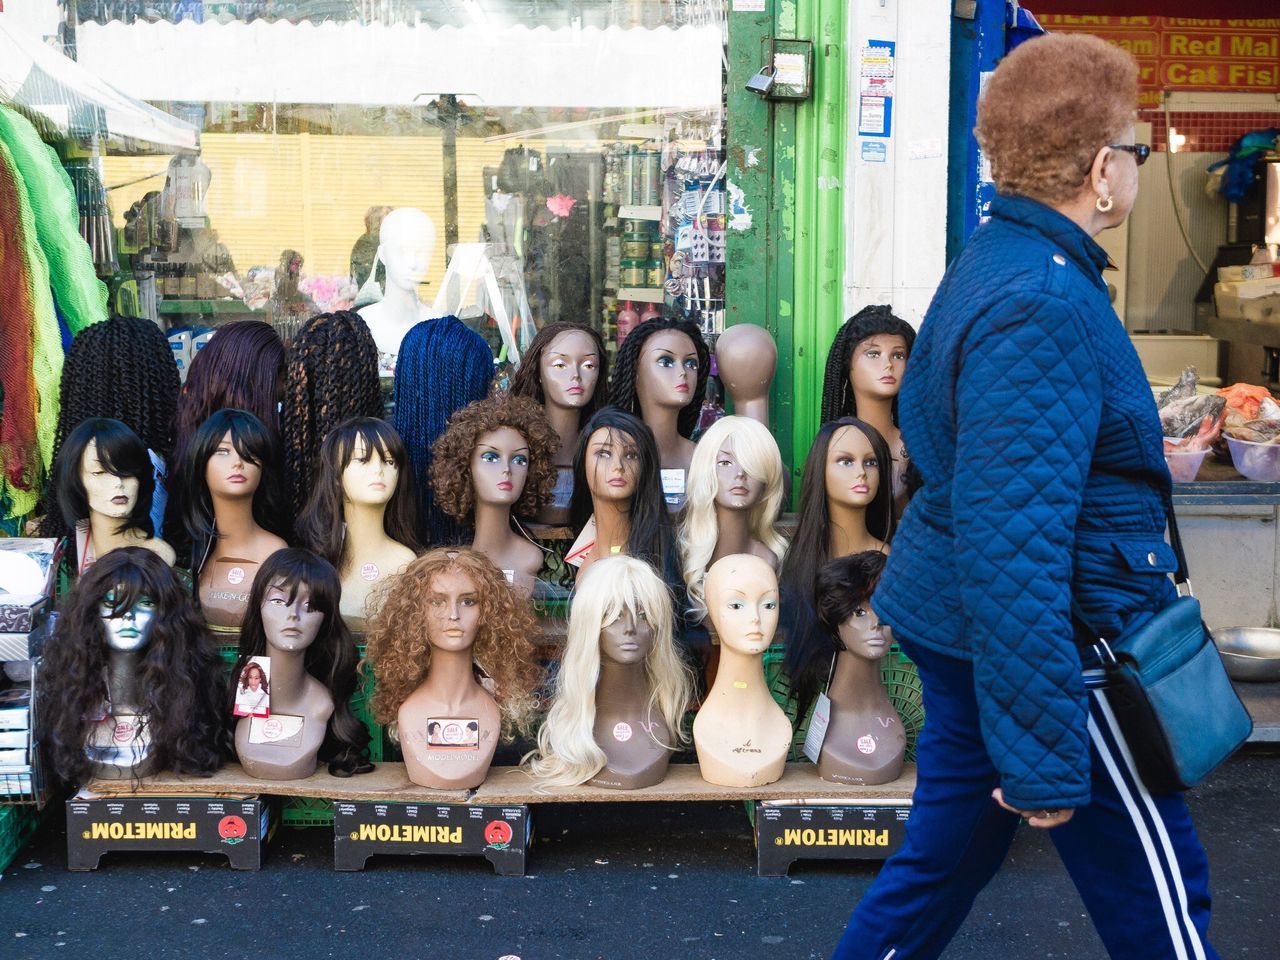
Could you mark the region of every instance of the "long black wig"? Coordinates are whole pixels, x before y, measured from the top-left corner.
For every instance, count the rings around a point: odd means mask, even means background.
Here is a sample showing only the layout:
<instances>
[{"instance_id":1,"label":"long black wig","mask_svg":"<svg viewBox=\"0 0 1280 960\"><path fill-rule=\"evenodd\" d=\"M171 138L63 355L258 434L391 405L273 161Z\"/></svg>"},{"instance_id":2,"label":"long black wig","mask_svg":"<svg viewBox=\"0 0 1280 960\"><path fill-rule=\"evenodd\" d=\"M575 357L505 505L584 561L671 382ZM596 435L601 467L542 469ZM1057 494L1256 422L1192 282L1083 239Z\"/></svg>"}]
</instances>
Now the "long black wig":
<instances>
[{"instance_id":1,"label":"long black wig","mask_svg":"<svg viewBox=\"0 0 1280 960\"><path fill-rule=\"evenodd\" d=\"M895 527L890 472L891 460L887 442L873 426L853 417L842 417L819 428L805 462L802 478L797 530L784 558L780 575L781 599L781 622L786 638L785 670L793 680L804 670L811 634L819 629L814 606L814 591L818 572L830 559L830 523L826 487L826 464L831 441L837 432L846 427L856 428L865 435L880 466L880 480L876 494L865 513L868 533L887 544L891 541Z\"/></svg>"},{"instance_id":2,"label":"long black wig","mask_svg":"<svg viewBox=\"0 0 1280 960\"><path fill-rule=\"evenodd\" d=\"M320 448L314 483L308 500L296 524L299 542L335 567L340 567L344 545L343 530L344 505L343 472L354 458L358 441L363 441L365 460L375 456L393 459L399 468L398 482L383 516L384 531L391 539L408 547L416 553L421 552L416 523L415 473L410 468L406 448L397 431L384 420L368 417L349 419L329 432Z\"/></svg>"},{"instance_id":3,"label":"long black wig","mask_svg":"<svg viewBox=\"0 0 1280 960\"><path fill-rule=\"evenodd\" d=\"M373 765L368 761L369 731L353 714L351 702L357 688L359 654L348 628L339 613L340 580L332 564L308 549L288 548L276 551L261 565L253 582L240 635L239 656L228 683L224 715L230 718L238 680L251 658L270 655L260 609L267 590L272 587L287 591L291 604L301 586L308 588L310 608L325 616L315 641L304 652L304 670L325 686L333 698L334 707L319 754L319 760L327 763L330 774L344 777L373 771Z\"/></svg>"},{"instance_id":4,"label":"long black wig","mask_svg":"<svg viewBox=\"0 0 1280 960\"><path fill-rule=\"evenodd\" d=\"M154 602L155 613L138 680L141 714L158 769L206 777L218 768L226 748L225 726L221 718L224 684L218 650L191 598L169 566L150 549L126 546L106 553L89 568L77 583L45 649L38 706L45 757L54 776L67 785L84 784L93 769L85 745L107 696L108 647L103 618L129 609L143 596Z\"/></svg>"},{"instance_id":5,"label":"long black wig","mask_svg":"<svg viewBox=\"0 0 1280 960\"><path fill-rule=\"evenodd\" d=\"M636 416L641 416L641 407L637 389L638 369L644 345L651 336L664 331L675 331L686 334L694 345L698 361L696 384L686 405L680 409L677 419L677 432L685 439L691 438L697 425L705 395L710 366L709 350L698 325L692 321L677 317L659 317L640 324L626 337L615 358L609 395L611 404Z\"/></svg>"},{"instance_id":6,"label":"long black wig","mask_svg":"<svg viewBox=\"0 0 1280 960\"><path fill-rule=\"evenodd\" d=\"M95 444L98 460L112 475L136 479L139 485L137 498L129 516L122 519L115 533L122 534L131 529L142 531L149 538L155 535L151 511L155 483L153 466L145 445L135 432L119 420L104 418L92 418L82 422L70 432L63 442L53 466L52 485L65 528L73 532L77 523L89 517L90 511L86 492L81 476L81 461L90 442Z\"/></svg>"},{"instance_id":7,"label":"long black wig","mask_svg":"<svg viewBox=\"0 0 1280 960\"><path fill-rule=\"evenodd\" d=\"M821 407L821 419L823 423L857 415L855 399L849 380L850 367L857 345L868 338L877 335L893 335L902 337L905 341L908 357L914 346L916 331L908 322L896 316L889 305L869 305L860 310L841 327L834 338L826 362ZM898 419L897 397L892 404L892 415L895 425Z\"/></svg>"},{"instance_id":8,"label":"long black wig","mask_svg":"<svg viewBox=\"0 0 1280 960\"><path fill-rule=\"evenodd\" d=\"M194 590L198 591L199 575L217 533L213 503L206 479L207 462L228 433L238 454L261 469L261 479L252 501L252 517L260 527L288 541L291 533L280 488L281 478L279 447L275 437L256 416L244 410L224 409L213 414L196 430L180 468L180 481L185 490L183 523L191 543L190 564Z\"/></svg>"}]
</instances>

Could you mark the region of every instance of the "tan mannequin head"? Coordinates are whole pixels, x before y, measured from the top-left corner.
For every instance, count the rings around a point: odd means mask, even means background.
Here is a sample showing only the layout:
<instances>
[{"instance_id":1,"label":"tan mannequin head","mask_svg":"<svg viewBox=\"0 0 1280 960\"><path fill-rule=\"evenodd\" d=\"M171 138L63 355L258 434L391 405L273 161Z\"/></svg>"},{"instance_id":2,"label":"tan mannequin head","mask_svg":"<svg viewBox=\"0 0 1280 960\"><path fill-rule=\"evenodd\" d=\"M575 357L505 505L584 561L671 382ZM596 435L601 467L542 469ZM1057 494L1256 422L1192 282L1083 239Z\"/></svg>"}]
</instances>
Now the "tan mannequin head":
<instances>
[{"instance_id":1,"label":"tan mannequin head","mask_svg":"<svg viewBox=\"0 0 1280 960\"><path fill-rule=\"evenodd\" d=\"M545 400L548 405L580 410L592 403L599 380L602 361L594 336L584 330L567 330L554 337L538 357L538 372Z\"/></svg>"},{"instance_id":2,"label":"tan mannequin head","mask_svg":"<svg viewBox=\"0 0 1280 960\"><path fill-rule=\"evenodd\" d=\"M633 439L620 431L601 426L588 437L585 449L585 470L588 488L594 501L623 503L631 500L634 495L638 477L639 451Z\"/></svg>"},{"instance_id":3,"label":"tan mannequin head","mask_svg":"<svg viewBox=\"0 0 1280 960\"><path fill-rule=\"evenodd\" d=\"M826 495L829 503L864 509L875 501L881 482L881 472L887 466L880 463L868 435L854 425L840 427L833 433L827 452L825 474Z\"/></svg>"},{"instance_id":4,"label":"tan mannequin head","mask_svg":"<svg viewBox=\"0 0 1280 960\"><path fill-rule=\"evenodd\" d=\"M893 399L900 391L902 375L905 371L909 349L906 337L893 334L880 333L869 336L855 345L848 373L850 386L856 400L860 398Z\"/></svg>"},{"instance_id":5,"label":"tan mannequin head","mask_svg":"<svg viewBox=\"0 0 1280 960\"><path fill-rule=\"evenodd\" d=\"M139 490L139 479L132 476L124 476L111 472L99 459L96 440L90 440L85 447L79 466L79 475L90 512L115 520L124 520L130 517L137 502Z\"/></svg>"},{"instance_id":6,"label":"tan mannequin head","mask_svg":"<svg viewBox=\"0 0 1280 960\"><path fill-rule=\"evenodd\" d=\"M693 341L687 334L677 330L662 330L647 338L643 345L636 368L636 391L642 405L647 404L662 408L683 409L691 403L699 377L699 357Z\"/></svg>"},{"instance_id":7,"label":"tan mannequin head","mask_svg":"<svg viewBox=\"0 0 1280 960\"><path fill-rule=\"evenodd\" d=\"M304 582L292 587L283 580L279 578L268 585L259 608L268 652L275 650L290 653L306 650L315 641L326 618L326 613L318 607L311 607L311 587Z\"/></svg>"},{"instance_id":8,"label":"tan mannequin head","mask_svg":"<svg viewBox=\"0 0 1280 960\"><path fill-rule=\"evenodd\" d=\"M350 458L342 469L341 482L344 503L368 506L383 506L389 503L395 494L399 482L400 464L389 450L376 450L362 434L357 434L354 439Z\"/></svg>"},{"instance_id":9,"label":"tan mannequin head","mask_svg":"<svg viewBox=\"0 0 1280 960\"><path fill-rule=\"evenodd\" d=\"M228 431L219 441L206 463L205 479L210 495L216 499L251 499L258 489L262 476L262 468L240 452L233 440L232 432Z\"/></svg>"},{"instance_id":10,"label":"tan mannequin head","mask_svg":"<svg viewBox=\"0 0 1280 960\"><path fill-rule=\"evenodd\" d=\"M761 656L772 641L778 623L778 581L772 567L761 558L746 554L735 554L717 561L707 573L705 585L708 612L723 646L733 652L747 656Z\"/></svg>"},{"instance_id":11,"label":"tan mannequin head","mask_svg":"<svg viewBox=\"0 0 1280 960\"><path fill-rule=\"evenodd\" d=\"M717 340L715 350L718 373L733 403L735 412L768 424L767 402L777 365L777 347L771 335L763 327L748 323L740 323L726 329Z\"/></svg>"}]
</instances>

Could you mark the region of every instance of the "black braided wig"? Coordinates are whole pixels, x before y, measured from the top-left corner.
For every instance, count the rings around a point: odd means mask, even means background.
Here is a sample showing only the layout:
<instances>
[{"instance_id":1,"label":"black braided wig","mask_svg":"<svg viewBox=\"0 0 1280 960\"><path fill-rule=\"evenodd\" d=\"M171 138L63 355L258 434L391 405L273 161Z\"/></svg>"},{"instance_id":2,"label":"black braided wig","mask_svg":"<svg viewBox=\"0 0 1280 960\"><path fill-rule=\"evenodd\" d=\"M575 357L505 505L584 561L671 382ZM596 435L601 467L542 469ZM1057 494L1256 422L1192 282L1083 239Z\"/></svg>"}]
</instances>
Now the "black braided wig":
<instances>
[{"instance_id":1,"label":"black braided wig","mask_svg":"<svg viewBox=\"0 0 1280 960\"><path fill-rule=\"evenodd\" d=\"M908 358L914 346L916 331L909 323L894 315L889 305L868 305L848 320L840 329L833 340L826 362L821 405L821 423L825 424L843 417L857 417L855 399L849 381L850 367L856 346L869 337L881 334L901 336L905 341ZM892 416L895 426L898 421L898 404L895 396L892 406Z\"/></svg>"},{"instance_id":2,"label":"black braided wig","mask_svg":"<svg viewBox=\"0 0 1280 960\"><path fill-rule=\"evenodd\" d=\"M168 462L172 451L172 427L180 386L179 375L167 337L153 321L140 318L115 316L85 328L75 337L65 358L59 391L59 411L54 452L55 461L65 439L84 420L97 417L119 420L135 432L146 446ZM53 485L46 485L40 510L43 514L40 530L41 536L56 537L71 535L55 500Z\"/></svg>"},{"instance_id":3,"label":"black braided wig","mask_svg":"<svg viewBox=\"0 0 1280 960\"><path fill-rule=\"evenodd\" d=\"M285 473L294 517L300 513L308 498L324 436L335 426L353 417L379 417L383 411L378 375L378 350L366 322L354 312L345 310L310 318L286 346L286 387L281 414Z\"/></svg>"},{"instance_id":4,"label":"black braided wig","mask_svg":"<svg viewBox=\"0 0 1280 960\"><path fill-rule=\"evenodd\" d=\"M668 316L653 319L640 324L626 337L615 358L609 396L611 404L638 417L642 415L637 389L637 369L644 344L648 338L659 332L673 330L686 334L694 345L698 359L698 370L696 383L689 402L678 412L677 429L680 436L690 440L697 425L703 403L710 368L708 348L697 323L681 318Z\"/></svg>"}]
</instances>

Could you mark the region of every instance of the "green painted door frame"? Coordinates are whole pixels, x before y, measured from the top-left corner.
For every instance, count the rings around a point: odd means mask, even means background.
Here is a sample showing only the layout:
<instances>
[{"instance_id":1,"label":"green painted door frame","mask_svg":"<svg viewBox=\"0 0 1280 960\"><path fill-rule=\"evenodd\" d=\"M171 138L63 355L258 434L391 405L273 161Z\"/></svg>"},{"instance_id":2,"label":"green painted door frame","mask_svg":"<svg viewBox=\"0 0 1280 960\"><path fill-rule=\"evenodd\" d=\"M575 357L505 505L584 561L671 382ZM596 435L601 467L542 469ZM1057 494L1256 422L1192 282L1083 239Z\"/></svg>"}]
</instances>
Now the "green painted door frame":
<instances>
[{"instance_id":1,"label":"green painted door frame","mask_svg":"<svg viewBox=\"0 0 1280 960\"><path fill-rule=\"evenodd\" d=\"M771 399L772 427L798 493L801 468L819 422L823 369L829 344L843 318L844 216L843 182L847 117L847 0L765 0L764 12L735 12L729 2L728 177L752 215L749 228L729 230L726 279L727 323L751 322L767 327L779 344L779 368ZM801 103L767 102L743 87L766 61L769 37L808 39L814 43L814 97Z\"/></svg>"}]
</instances>

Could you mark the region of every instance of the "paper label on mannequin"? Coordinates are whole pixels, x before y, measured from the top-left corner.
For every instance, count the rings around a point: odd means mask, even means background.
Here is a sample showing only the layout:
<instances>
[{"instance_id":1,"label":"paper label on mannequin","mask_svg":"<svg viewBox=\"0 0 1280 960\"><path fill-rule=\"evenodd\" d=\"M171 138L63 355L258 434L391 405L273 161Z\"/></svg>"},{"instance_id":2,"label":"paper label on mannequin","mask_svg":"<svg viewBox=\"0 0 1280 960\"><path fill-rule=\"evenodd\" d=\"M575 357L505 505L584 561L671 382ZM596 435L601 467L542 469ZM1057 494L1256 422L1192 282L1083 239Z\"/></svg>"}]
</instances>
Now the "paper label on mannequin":
<instances>
[{"instance_id":1,"label":"paper label on mannequin","mask_svg":"<svg viewBox=\"0 0 1280 960\"><path fill-rule=\"evenodd\" d=\"M686 493L686 478L685 471L681 468L660 469L661 483L665 502L671 505L678 505L683 504Z\"/></svg>"},{"instance_id":2,"label":"paper label on mannequin","mask_svg":"<svg viewBox=\"0 0 1280 960\"><path fill-rule=\"evenodd\" d=\"M305 718L298 716L275 714L268 718L254 717L250 719L249 744L269 744L283 746L301 746Z\"/></svg>"},{"instance_id":3,"label":"paper label on mannequin","mask_svg":"<svg viewBox=\"0 0 1280 960\"><path fill-rule=\"evenodd\" d=\"M515 577L515 570L505 569L501 571L509 585L514 585Z\"/></svg>"},{"instance_id":4,"label":"paper label on mannequin","mask_svg":"<svg viewBox=\"0 0 1280 960\"><path fill-rule=\"evenodd\" d=\"M596 524L593 515L588 521L581 532L575 540L565 558L566 562L576 568L581 567L595 545L596 537Z\"/></svg>"},{"instance_id":5,"label":"paper label on mannequin","mask_svg":"<svg viewBox=\"0 0 1280 960\"><path fill-rule=\"evenodd\" d=\"M857 740L857 747L861 753L868 755L872 754L876 751L877 745L875 739L869 735L864 735Z\"/></svg>"},{"instance_id":6,"label":"paper label on mannequin","mask_svg":"<svg viewBox=\"0 0 1280 960\"><path fill-rule=\"evenodd\" d=\"M613 737L619 742L626 742L630 740L633 734L632 728L627 722L620 722L616 723L613 729Z\"/></svg>"},{"instance_id":7,"label":"paper label on mannequin","mask_svg":"<svg viewBox=\"0 0 1280 960\"><path fill-rule=\"evenodd\" d=\"M803 754L814 763L818 763L821 751L829 725L831 702L826 693L818 693L803 747Z\"/></svg>"},{"instance_id":8,"label":"paper label on mannequin","mask_svg":"<svg viewBox=\"0 0 1280 960\"><path fill-rule=\"evenodd\" d=\"M436 717L427 719L427 747L433 750L477 750L479 743L479 724L477 718Z\"/></svg>"},{"instance_id":9,"label":"paper label on mannequin","mask_svg":"<svg viewBox=\"0 0 1280 960\"><path fill-rule=\"evenodd\" d=\"M132 743L137 737L141 728L141 718L136 715L119 715L114 718L114 726L112 732L112 740L118 744Z\"/></svg>"},{"instance_id":10,"label":"paper label on mannequin","mask_svg":"<svg viewBox=\"0 0 1280 960\"><path fill-rule=\"evenodd\" d=\"M573 490L573 472L571 468L561 467L557 469L556 481L551 493L551 505L558 509L568 509L571 502Z\"/></svg>"},{"instance_id":11,"label":"paper label on mannequin","mask_svg":"<svg viewBox=\"0 0 1280 960\"><path fill-rule=\"evenodd\" d=\"M242 670L239 678L235 685L235 698L232 712L234 716L266 718L270 716L270 656L257 656L251 658Z\"/></svg>"},{"instance_id":12,"label":"paper label on mannequin","mask_svg":"<svg viewBox=\"0 0 1280 960\"><path fill-rule=\"evenodd\" d=\"M362 565L360 571L361 579L367 582L372 582L378 579L379 573L379 568L373 562L369 562Z\"/></svg>"},{"instance_id":13,"label":"paper label on mannequin","mask_svg":"<svg viewBox=\"0 0 1280 960\"><path fill-rule=\"evenodd\" d=\"M232 567L227 574L227 581L233 585L237 585L244 581L245 577L245 571L240 567Z\"/></svg>"}]
</instances>

